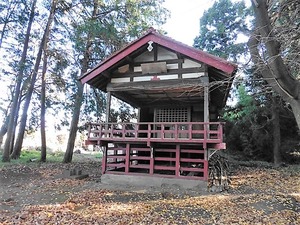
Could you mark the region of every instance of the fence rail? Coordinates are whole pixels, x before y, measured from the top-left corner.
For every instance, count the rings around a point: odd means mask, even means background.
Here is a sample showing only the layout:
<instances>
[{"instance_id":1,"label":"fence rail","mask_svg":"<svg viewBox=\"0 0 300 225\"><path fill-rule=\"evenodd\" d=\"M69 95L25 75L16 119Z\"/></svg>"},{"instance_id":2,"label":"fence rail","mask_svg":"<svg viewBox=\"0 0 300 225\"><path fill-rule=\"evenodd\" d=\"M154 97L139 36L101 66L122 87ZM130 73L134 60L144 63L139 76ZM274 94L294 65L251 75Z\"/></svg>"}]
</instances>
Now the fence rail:
<instances>
[{"instance_id":1,"label":"fence rail","mask_svg":"<svg viewBox=\"0 0 300 225\"><path fill-rule=\"evenodd\" d=\"M223 123L217 122L211 122L207 123L201 122L190 122L158 123L152 122L146 123L143 122L139 123L88 123L88 144L96 143L100 144L104 142L114 142L118 141L123 142L146 142L150 145L151 142L161 142L184 143L223 143Z\"/></svg>"}]
</instances>

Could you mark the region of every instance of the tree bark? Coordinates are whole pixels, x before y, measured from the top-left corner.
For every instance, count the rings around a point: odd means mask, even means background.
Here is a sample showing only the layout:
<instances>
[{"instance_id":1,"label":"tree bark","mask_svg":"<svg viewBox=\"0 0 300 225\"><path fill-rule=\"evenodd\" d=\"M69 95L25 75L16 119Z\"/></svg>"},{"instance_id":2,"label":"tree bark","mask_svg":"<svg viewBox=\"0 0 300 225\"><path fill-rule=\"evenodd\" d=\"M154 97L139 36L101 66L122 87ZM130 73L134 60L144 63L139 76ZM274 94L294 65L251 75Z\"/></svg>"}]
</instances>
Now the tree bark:
<instances>
[{"instance_id":1,"label":"tree bark","mask_svg":"<svg viewBox=\"0 0 300 225\"><path fill-rule=\"evenodd\" d=\"M82 104L83 98L83 94L84 86L80 81L76 81L77 83L78 90L77 91L73 112L72 119L70 127L69 136L67 144L67 146L63 161L65 163L70 163L72 160L73 153L76 137L78 128L78 124L80 115L80 109Z\"/></svg>"},{"instance_id":2,"label":"tree bark","mask_svg":"<svg viewBox=\"0 0 300 225\"><path fill-rule=\"evenodd\" d=\"M44 50L43 69L42 73L41 92L41 116L40 120L41 124L41 157L40 161L42 162L46 162L46 157L47 153L46 148L46 135L45 126L46 126L45 122L46 104L45 106L46 96L46 80L47 62L47 51L46 53L47 47L46 41L45 43Z\"/></svg>"},{"instance_id":3,"label":"tree bark","mask_svg":"<svg viewBox=\"0 0 300 225\"><path fill-rule=\"evenodd\" d=\"M256 20L256 24L257 28L255 32L249 40L248 44L252 60L258 69L261 75L276 92L281 95L284 100L288 102L291 106L299 129L300 130L300 81L295 79L290 73L281 56L280 45L272 31L273 29L268 14L267 5L265 0L252 0L254 12ZM259 48L259 44L262 44L266 50L267 57L264 59L260 56L258 48Z\"/></svg>"},{"instance_id":4,"label":"tree bark","mask_svg":"<svg viewBox=\"0 0 300 225\"><path fill-rule=\"evenodd\" d=\"M276 97L273 97L272 102L272 117L273 135L273 161L275 166L279 166L282 163L280 147L281 147L281 139L280 126L279 107L278 103L277 102Z\"/></svg>"},{"instance_id":5,"label":"tree bark","mask_svg":"<svg viewBox=\"0 0 300 225\"><path fill-rule=\"evenodd\" d=\"M74 106L72 118L67 146L63 161L65 163L70 163L72 160L73 153L77 132L80 113L80 109L82 104L83 98L83 94L84 86L80 81L76 80L76 83L78 88ZM81 66L81 70L80 74L82 75L87 72L90 59L91 55L92 37L92 33L89 30L85 48L84 57L82 60ZM92 18L93 19L97 17L98 6L98 2L99 1L95 0L92 2L94 3L93 7Z\"/></svg>"},{"instance_id":6,"label":"tree bark","mask_svg":"<svg viewBox=\"0 0 300 225\"><path fill-rule=\"evenodd\" d=\"M13 151L11 155L11 158L15 159L19 158L20 155L23 142L25 130L27 119L27 114L35 84L38 71L44 47L44 46L48 39L50 31L50 28L54 19L54 16L56 9L57 0L53 0L50 12L47 23L41 42L34 67L34 69L32 72L32 76L30 81L30 85L27 91L23 108L23 110L19 127L19 130L16 141Z\"/></svg>"},{"instance_id":7,"label":"tree bark","mask_svg":"<svg viewBox=\"0 0 300 225\"><path fill-rule=\"evenodd\" d=\"M18 113L18 102L20 95L21 86L22 82L24 69L27 56L27 53L30 36L31 29L34 18L35 12L35 8L37 0L34 0L32 3L30 17L29 15L29 19L24 42L21 59L19 63L19 71L17 75L17 77L15 89L11 107L9 115L9 119L7 131L7 136L5 141L2 159L3 162L7 162L10 161L10 154L13 148L14 138L15 128L16 126L15 119Z\"/></svg>"}]
</instances>

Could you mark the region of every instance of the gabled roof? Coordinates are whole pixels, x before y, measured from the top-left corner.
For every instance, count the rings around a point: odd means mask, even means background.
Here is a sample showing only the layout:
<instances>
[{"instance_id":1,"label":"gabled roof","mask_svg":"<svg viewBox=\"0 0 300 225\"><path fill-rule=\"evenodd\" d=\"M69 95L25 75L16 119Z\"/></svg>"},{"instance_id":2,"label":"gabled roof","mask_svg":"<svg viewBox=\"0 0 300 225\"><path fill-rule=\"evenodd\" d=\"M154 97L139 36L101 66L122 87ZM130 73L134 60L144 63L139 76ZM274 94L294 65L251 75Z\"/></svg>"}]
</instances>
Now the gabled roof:
<instances>
[{"instance_id":1,"label":"gabled roof","mask_svg":"<svg viewBox=\"0 0 300 225\"><path fill-rule=\"evenodd\" d=\"M166 36L159 34L154 28L150 28L143 36L136 40L132 42L120 50L116 52L93 68L78 79L83 83L89 83L97 76L114 65L122 60L132 53L137 50L150 41L154 41L153 42L177 52L187 56L194 60L202 62L221 71L228 76L233 75L238 66L223 59L212 55L198 49L196 49Z\"/></svg>"}]
</instances>

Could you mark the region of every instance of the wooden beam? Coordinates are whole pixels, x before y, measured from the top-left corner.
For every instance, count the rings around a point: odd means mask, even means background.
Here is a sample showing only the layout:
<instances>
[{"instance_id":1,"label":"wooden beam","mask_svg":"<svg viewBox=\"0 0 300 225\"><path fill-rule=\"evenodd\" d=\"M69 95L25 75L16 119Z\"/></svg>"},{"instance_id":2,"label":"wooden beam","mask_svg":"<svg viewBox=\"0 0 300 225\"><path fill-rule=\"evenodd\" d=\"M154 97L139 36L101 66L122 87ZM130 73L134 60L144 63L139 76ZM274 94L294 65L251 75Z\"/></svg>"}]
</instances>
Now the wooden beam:
<instances>
[{"instance_id":1,"label":"wooden beam","mask_svg":"<svg viewBox=\"0 0 300 225\"><path fill-rule=\"evenodd\" d=\"M208 77L203 76L198 78L188 79L164 80L158 81L160 82L152 81L135 82L119 83L109 83L107 86L107 91L112 91L116 92L120 91L147 90L157 90L161 89L168 90L180 87L193 87L203 85L203 87L206 82L207 84Z\"/></svg>"},{"instance_id":2,"label":"wooden beam","mask_svg":"<svg viewBox=\"0 0 300 225\"><path fill-rule=\"evenodd\" d=\"M206 72L204 67L196 67L192 68L184 68L172 69L168 69L167 72L157 72L154 74L159 75L169 75L178 74L195 73L204 73ZM148 76L149 74L150 73L135 72L125 73L120 73L117 71L111 75L111 78L118 78L131 77L144 76ZM145 64L147 64L146 62Z\"/></svg>"},{"instance_id":3,"label":"wooden beam","mask_svg":"<svg viewBox=\"0 0 300 225\"><path fill-rule=\"evenodd\" d=\"M185 61L182 59L168 59L166 60L158 60L155 62L166 62L166 64L173 64L182 63ZM143 63L151 63L154 61L145 61L141 62L135 62L134 61L133 66L139 66Z\"/></svg>"}]
</instances>

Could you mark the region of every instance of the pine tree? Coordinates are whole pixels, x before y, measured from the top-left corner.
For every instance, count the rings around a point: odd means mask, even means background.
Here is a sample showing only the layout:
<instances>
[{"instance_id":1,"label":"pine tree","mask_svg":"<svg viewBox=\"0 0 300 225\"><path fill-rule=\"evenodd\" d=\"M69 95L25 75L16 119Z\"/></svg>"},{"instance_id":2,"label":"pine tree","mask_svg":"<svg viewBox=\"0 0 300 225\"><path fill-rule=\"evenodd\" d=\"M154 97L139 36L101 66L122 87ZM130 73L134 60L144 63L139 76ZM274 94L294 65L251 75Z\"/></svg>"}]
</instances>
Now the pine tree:
<instances>
[{"instance_id":1,"label":"pine tree","mask_svg":"<svg viewBox=\"0 0 300 225\"><path fill-rule=\"evenodd\" d=\"M240 42L239 37L249 34L249 28L247 24L247 19L249 19L249 10L245 5L243 1L234 3L230 0L217 0L213 5L213 6L204 12L200 20L200 34L194 40L194 47L199 48L212 54L219 57L230 60L237 61L240 55L245 54L246 50L246 42Z\"/></svg>"}]
</instances>

